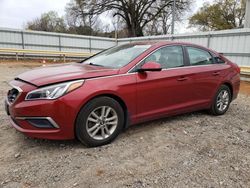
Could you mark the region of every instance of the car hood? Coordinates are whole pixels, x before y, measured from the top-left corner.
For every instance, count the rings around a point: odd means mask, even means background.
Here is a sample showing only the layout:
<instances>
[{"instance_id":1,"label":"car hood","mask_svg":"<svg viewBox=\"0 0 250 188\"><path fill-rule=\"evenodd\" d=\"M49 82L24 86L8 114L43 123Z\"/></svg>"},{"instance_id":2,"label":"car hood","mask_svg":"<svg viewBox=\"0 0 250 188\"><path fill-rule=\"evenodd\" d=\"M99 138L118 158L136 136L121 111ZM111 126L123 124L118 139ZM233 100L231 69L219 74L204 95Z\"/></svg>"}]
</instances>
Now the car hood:
<instances>
[{"instance_id":1,"label":"car hood","mask_svg":"<svg viewBox=\"0 0 250 188\"><path fill-rule=\"evenodd\" d=\"M15 80L19 80L25 82L26 82L39 87L40 86L52 84L66 81L71 80L83 79L100 77L113 75L118 74L118 70L117 69L113 69L95 66L90 65L86 65L79 63L70 63L66 64L61 64L42 67L34 69L30 71L25 72L19 75L15 78Z\"/></svg>"}]
</instances>

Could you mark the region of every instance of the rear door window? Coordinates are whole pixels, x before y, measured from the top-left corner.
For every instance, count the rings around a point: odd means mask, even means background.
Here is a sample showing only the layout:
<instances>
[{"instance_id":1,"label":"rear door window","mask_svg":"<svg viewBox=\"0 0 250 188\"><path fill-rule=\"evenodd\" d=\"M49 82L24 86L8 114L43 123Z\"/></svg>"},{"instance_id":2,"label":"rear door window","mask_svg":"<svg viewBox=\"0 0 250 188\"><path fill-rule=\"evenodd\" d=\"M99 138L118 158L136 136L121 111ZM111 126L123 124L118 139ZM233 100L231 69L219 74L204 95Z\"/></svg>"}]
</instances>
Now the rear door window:
<instances>
[{"instance_id":1,"label":"rear door window","mask_svg":"<svg viewBox=\"0 0 250 188\"><path fill-rule=\"evenodd\" d=\"M190 63L191 66L206 65L213 64L213 59L210 53L209 52L198 48L192 47L186 47L189 57Z\"/></svg>"}]
</instances>

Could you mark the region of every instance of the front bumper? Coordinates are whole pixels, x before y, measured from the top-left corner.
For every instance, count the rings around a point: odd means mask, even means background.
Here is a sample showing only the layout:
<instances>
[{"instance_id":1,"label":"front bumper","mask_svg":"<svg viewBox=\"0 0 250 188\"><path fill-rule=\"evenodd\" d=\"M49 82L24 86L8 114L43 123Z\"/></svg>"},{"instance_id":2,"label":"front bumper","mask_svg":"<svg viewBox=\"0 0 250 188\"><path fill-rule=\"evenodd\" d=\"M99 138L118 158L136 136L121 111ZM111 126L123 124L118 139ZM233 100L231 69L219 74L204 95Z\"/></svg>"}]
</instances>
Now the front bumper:
<instances>
[{"instance_id":1,"label":"front bumper","mask_svg":"<svg viewBox=\"0 0 250 188\"><path fill-rule=\"evenodd\" d=\"M9 117L10 122L13 127L20 132L21 132L30 137L36 138L47 139L63 140L68 139L73 139L74 137L74 120L72 120L69 116L65 122L65 118L60 117L60 114L56 115L57 114L53 114L53 119L52 117L44 116L40 116L44 114L49 114L49 110L38 110L42 108L37 108L37 105L33 106L34 105L30 105L25 107L17 107L20 105L10 105L5 100L5 108L6 112ZM29 108L30 113L27 113L25 109ZM57 121L56 121L55 118L58 119L62 119ZM68 123L71 121L73 123ZM24 114L21 116L19 115ZM38 116L36 115L41 114ZM18 116L16 115L19 114Z\"/></svg>"},{"instance_id":2,"label":"front bumper","mask_svg":"<svg viewBox=\"0 0 250 188\"><path fill-rule=\"evenodd\" d=\"M13 127L19 131L30 137L36 138L47 139L59 140L74 139L75 136L74 131L74 126L76 117L81 107L81 101L77 100L77 95L74 94L74 91L58 99L54 100L45 100L29 101L25 101L25 97L28 91L35 89L35 87L21 82L13 81L13 85L18 85L23 91L17 99L13 103L9 103L7 98L5 101L5 109L8 116Z\"/></svg>"}]
</instances>

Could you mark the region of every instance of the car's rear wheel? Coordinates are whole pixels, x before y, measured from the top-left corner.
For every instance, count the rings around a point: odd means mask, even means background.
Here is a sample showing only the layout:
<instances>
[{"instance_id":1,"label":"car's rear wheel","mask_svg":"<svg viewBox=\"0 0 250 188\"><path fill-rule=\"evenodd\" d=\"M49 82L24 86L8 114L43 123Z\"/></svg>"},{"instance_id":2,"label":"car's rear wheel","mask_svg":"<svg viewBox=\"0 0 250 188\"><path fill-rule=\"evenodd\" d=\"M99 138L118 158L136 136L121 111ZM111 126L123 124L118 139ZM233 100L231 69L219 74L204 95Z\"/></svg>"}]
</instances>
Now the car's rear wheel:
<instances>
[{"instance_id":1,"label":"car's rear wheel","mask_svg":"<svg viewBox=\"0 0 250 188\"><path fill-rule=\"evenodd\" d=\"M85 105L81 110L78 115L76 123L76 135L79 140L84 144L89 147L94 147L107 144L113 141L118 135L121 131L123 127L124 123L124 112L120 104L115 100L109 97L100 97L92 100Z\"/></svg>"},{"instance_id":2,"label":"car's rear wheel","mask_svg":"<svg viewBox=\"0 0 250 188\"><path fill-rule=\"evenodd\" d=\"M212 105L210 111L213 115L222 115L228 110L231 100L231 92L230 88L226 85L222 85L217 92Z\"/></svg>"}]
</instances>

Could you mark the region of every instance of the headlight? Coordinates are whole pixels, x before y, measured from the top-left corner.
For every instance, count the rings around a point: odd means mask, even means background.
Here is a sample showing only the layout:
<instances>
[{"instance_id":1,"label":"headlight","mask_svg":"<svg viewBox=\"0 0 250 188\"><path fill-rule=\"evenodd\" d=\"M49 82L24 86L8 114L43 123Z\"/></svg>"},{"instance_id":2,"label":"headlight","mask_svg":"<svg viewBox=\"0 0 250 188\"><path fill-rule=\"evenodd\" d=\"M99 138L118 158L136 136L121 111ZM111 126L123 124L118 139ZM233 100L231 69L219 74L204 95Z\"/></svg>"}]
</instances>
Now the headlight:
<instances>
[{"instance_id":1,"label":"headlight","mask_svg":"<svg viewBox=\"0 0 250 188\"><path fill-rule=\"evenodd\" d=\"M79 80L77 81L67 82L59 84L52 85L47 87L45 87L38 89L32 91L27 94L25 100L31 100L48 99L55 99L60 97L82 86L84 82L84 80Z\"/></svg>"}]
</instances>

